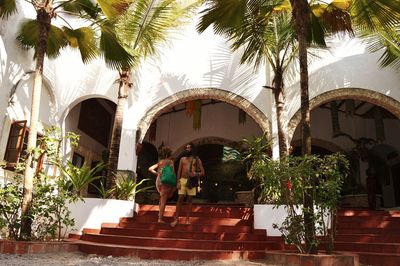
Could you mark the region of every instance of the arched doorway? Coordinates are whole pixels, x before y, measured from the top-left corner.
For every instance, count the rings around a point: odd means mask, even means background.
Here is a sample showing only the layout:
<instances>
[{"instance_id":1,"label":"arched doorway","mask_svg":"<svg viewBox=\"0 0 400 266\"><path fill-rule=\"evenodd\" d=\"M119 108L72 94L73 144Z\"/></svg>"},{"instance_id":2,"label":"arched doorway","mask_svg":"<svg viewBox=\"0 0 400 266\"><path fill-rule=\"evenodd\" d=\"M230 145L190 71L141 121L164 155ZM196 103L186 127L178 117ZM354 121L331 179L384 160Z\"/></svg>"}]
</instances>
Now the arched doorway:
<instances>
[{"instance_id":1,"label":"arched doorway","mask_svg":"<svg viewBox=\"0 0 400 266\"><path fill-rule=\"evenodd\" d=\"M102 161L106 162L108 158L108 153L110 142L113 122L116 108L116 104L109 100L102 98L89 98L75 104L65 116L64 125L64 132L74 132L80 136L79 144L76 149L67 151L65 152L67 160L71 160L73 164L79 167L85 164L90 167L93 167ZM99 194L98 192L94 187L89 185L87 192L89 196L95 196ZM102 180L96 180L97 184Z\"/></svg>"},{"instance_id":2,"label":"arched doorway","mask_svg":"<svg viewBox=\"0 0 400 266\"><path fill-rule=\"evenodd\" d=\"M344 194L366 195L368 193L367 186L367 169L374 167L377 171L376 193L380 194L383 199L378 207L392 207L400 204L395 200L397 188L395 184L396 176L392 178L391 167L396 170L396 162L388 167L385 157L389 151L378 153L374 150L379 146L391 147L394 151L400 150L400 144L397 137L400 133L400 103L389 97L376 92L360 89L341 89L322 94L312 99L311 123L312 137L330 142L341 148L350 160L351 166L350 174L345 183ZM299 121L296 113L289 124L289 132L293 132L292 139L297 142L300 138L299 128L293 130L293 126ZM355 207L367 207L365 202ZM381 181L386 178L386 182Z\"/></svg>"},{"instance_id":3,"label":"arched doorway","mask_svg":"<svg viewBox=\"0 0 400 266\"><path fill-rule=\"evenodd\" d=\"M197 101L201 109L200 120L200 124L195 124L196 114L188 115L188 102L183 102L179 101L155 117L152 124L144 135L144 142L151 143L155 147L162 145L168 146L172 149L177 168L183 147L188 143L192 143L197 146L200 158L205 168L206 176L202 183L201 189L196 199L197 201L218 203L229 202L234 202L235 198L235 192L243 190L252 190L252 184L247 180L246 171L238 156L239 152L239 142L245 137L249 138L255 136L263 135L264 129L259 124L242 109L228 102L216 99L204 98L192 99L189 101ZM142 154L139 153L137 161L141 160ZM262 124L266 125L265 120Z\"/></svg>"}]
</instances>

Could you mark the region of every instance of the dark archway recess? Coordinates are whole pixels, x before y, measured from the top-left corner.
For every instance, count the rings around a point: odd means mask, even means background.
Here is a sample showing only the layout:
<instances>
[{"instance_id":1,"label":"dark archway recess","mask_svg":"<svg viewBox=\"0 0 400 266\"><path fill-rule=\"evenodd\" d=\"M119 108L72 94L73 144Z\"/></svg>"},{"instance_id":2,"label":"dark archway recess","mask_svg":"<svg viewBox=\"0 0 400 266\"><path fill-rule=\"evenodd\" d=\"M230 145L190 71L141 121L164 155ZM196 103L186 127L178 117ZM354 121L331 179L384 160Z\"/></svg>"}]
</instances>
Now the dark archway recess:
<instances>
[{"instance_id":1,"label":"dark archway recess","mask_svg":"<svg viewBox=\"0 0 400 266\"><path fill-rule=\"evenodd\" d=\"M202 201L216 203L225 203L234 202L235 198L235 192L240 191L253 189L254 185L247 177L246 169L241 160L238 151L230 147L218 144L202 144L197 147L199 157L202 161L206 175L201 181L201 189L196 198ZM177 170L181 155L175 160L175 166Z\"/></svg>"},{"instance_id":2,"label":"dark archway recess","mask_svg":"<svg viewBox=\"0 0 400 266\"><path fill-rule=\"evenodd\" d=\"M151 180L155 180L155 176L151 174L148 170L149 167L154 164L157 163L158 159L158 152L156 147L152 144L147 142L143 142L141 150L138 156L137 167L137 174L138 180L142 180L143 179L148 178Z\"/></svg>"}]
</instances>

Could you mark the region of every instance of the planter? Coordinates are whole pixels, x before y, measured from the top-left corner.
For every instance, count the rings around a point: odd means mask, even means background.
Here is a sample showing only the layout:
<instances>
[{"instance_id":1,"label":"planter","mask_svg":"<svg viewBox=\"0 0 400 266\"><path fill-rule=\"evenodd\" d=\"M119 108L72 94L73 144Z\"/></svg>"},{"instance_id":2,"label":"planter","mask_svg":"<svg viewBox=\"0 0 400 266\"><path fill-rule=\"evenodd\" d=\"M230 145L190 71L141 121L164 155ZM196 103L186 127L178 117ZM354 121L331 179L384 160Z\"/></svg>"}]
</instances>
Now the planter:
<instances>
[{"instance_id":1,"label":"planter","mask_svg":"<svg viewBox=\"0 0 400 266\"><path fill-rule=\"evenodd\" d=\"M281 232L277 229L273 228L273 224L281 225L284 221L287 215L287 212L284 205L260 204L254 204L254 229L266 229L268 236L282 236ZM324 219L328 219L327 215Z\"/></svg>"},{"instance_id":2,"label":"planter","mask_svg":"<svg viewBox=\"0 0 400 266\"><path fill-rule=\"evenodd\" d=\"M349 207L356 208L354 207L368 208L368 194L352 194L350 195L346 195L342 196L340 203L340 206L345 207ZM380 208L379 207L383 206L383 199L382 195L378 194L377 196L376 194L376 207Z\"/></svg>"},{"instance_id":3,"label":"planter","mask_svg":"<svg viewBox=\"0 0 400 266\"><path fill-rule=\"evenodd\" d=\"M240 203L245 205L245 207L253 207L254 205L254 192L252 191L239 191L235 192L235 203Z\"/></svg>"},{"instance_id":4,"label":"planter","mask_svg":"<svg viewBox=\"0 0 400 266\"><path fill-rule=\"evenodd\" d=\"M135 202L139 204L149 204L158 205L160 196L157 190L146 190L146 191L142 191L135 196Z\"/></svg>"},{"instance_id":5,"label":"planter","mask_svg":"<svg viewBox=\"0 0 400 266\"><path fill-rule=\"evenodd\" d=\"M68 208L71 212L71 217L73 217L75 221L75 227L66 231L69 233L81 234L84 228L96 229L100 229L102 223L118 223L121 217L132 217L134 213L135 207L135 201L120 200L110 199L88 198L84 198L84 201L79 201L75 203L69 204Z\"/></svg>"},{"instance_id":6,"label":"planter","mask_svg":"<svg viewBox=\"0 0 400 266\"><path fill-rule=\"evenodd\" d=\"M313 266L359 266L359 256L356 254L348 254L350 253L342 254L338 253L329 255L325 254L320 254L316 255L312 254L302 254L290 252L280 252L266 251L266 264L277 265L304 266L302 265Z\"/></svg>"}]
</instances>

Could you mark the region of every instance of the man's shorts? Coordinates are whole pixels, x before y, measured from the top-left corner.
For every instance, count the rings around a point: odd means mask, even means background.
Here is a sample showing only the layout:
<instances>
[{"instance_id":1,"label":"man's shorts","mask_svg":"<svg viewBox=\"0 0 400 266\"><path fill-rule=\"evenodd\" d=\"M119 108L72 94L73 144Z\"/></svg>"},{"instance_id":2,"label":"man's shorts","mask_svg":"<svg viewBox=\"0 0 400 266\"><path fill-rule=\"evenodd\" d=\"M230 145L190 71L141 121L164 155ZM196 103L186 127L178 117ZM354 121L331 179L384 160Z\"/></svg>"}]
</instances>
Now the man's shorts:
<instances>
[{"instance_id":1,"label":"man's shorts","mask_svg":"<svg viewBox=\"0 0 400 266\"><path fill-rule=\"evenodd\" d=\"M182 195L195 196L197 188L196 187L189 189L186 185L188 181L188 178L182 177L179 179L180 185L180 189L178 191L178 195Z\"/></svg>"}]
</instances>

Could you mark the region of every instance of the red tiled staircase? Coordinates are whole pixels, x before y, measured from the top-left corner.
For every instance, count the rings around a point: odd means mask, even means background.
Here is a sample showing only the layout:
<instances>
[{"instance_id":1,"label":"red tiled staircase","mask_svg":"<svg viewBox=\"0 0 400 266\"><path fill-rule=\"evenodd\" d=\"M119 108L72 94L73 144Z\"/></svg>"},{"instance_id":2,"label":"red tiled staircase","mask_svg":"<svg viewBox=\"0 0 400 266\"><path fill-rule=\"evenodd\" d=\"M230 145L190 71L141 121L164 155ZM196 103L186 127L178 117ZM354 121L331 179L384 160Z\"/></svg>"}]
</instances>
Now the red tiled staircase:
<instances>
[{"instance_id":1,"label":"red tiled staircase","mask_svg":"<svg viewBox=\"0 0 400 266\"><path fill-rule=\"evenodd\" d=\"M350 251L359 254L360 263L366 265L396 266L400 265L400 211L378 211L341 209L338 214L337 231L335 246L335 250L340 251Z\"/></svg>"},{"instance_id":2,"label":"red tiled staircase","mask_svg":"<svg viewBox=\"0 0 400 266\"><path fill-rule=\"evenodd\" d=\"M181 224L185 217L181 217L180 224L173 228L169 225L175 212L175 206L167 206L165 213L167 224L157 223L158 213L158 206L152 205L141 205L134 217L122 217L118 224L102 224L101 230L85 230L79 241L79 250L86 253L117 256L131 256L148 259L188 260L197 259L209 260L214 259L265 259L265 250L273 250L280 249L279 241L268 238L265 230L253 229L253 209L233 206L215 206L193 205L190 225Z\"/></svg>"}]
</instances>

